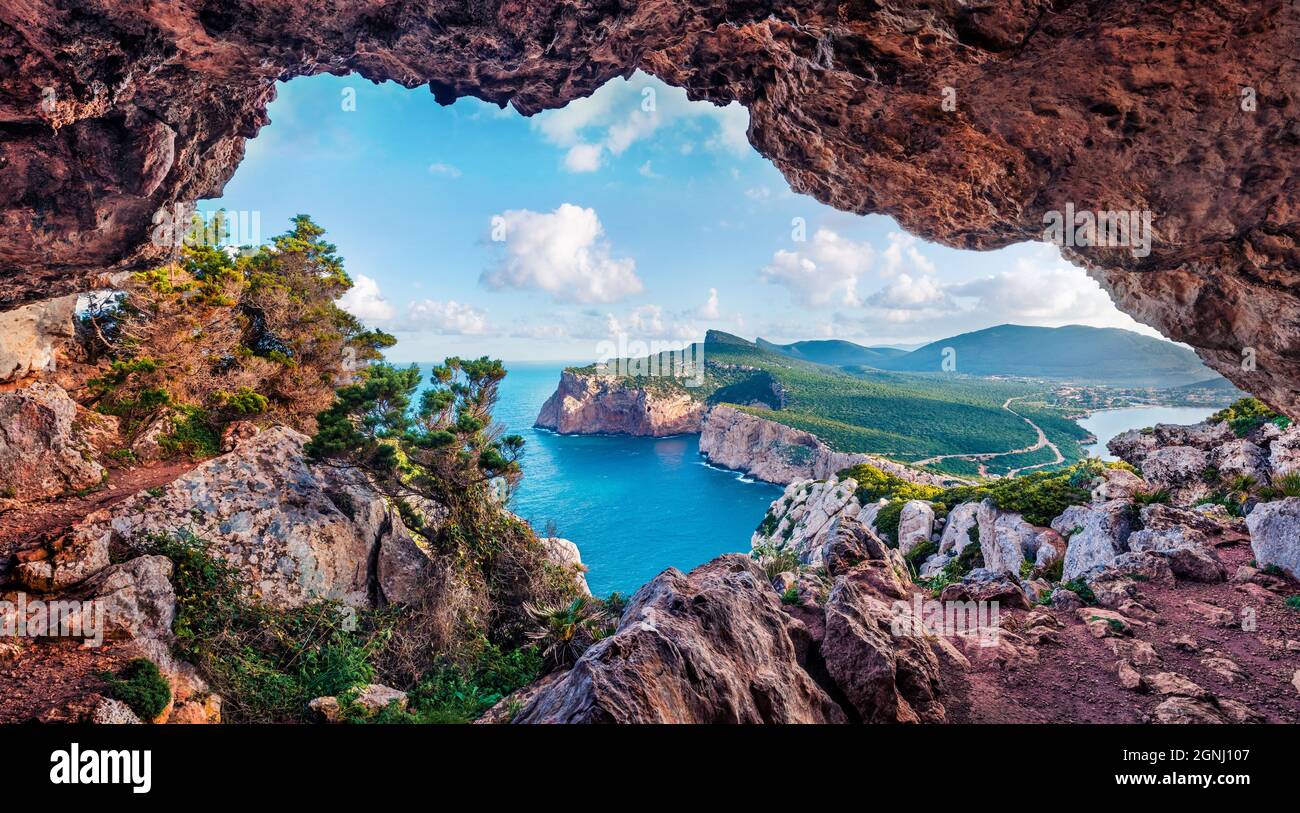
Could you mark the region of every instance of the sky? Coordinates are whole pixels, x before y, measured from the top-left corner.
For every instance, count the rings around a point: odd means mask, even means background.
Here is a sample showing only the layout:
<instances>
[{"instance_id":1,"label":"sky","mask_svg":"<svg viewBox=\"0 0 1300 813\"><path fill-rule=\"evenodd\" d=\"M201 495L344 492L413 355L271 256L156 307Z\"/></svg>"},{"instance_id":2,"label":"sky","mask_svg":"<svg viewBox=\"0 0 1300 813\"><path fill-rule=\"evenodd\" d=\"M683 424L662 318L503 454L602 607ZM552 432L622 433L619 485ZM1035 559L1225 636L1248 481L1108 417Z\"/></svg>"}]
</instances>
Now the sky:
<instances>
[{"instance_id":1,"label":"sky","mask_svg":"<svg viewBox=\"0 0 1300 813\"><path fill-rule=\"evenodd\" d=\"M638 72L630 80L614 79L589 97L529 118L468 97L441 108L428 90L325 75L280 84L270 117L220 198L199 205L257 217L262 242L287 229L292 215L306 213L327 230L356 285L340 302L369 325L391 331L400 341L387 355L400 363L485 354L508 360L592 361L608 341L699 340L709 328L776 342L838 337L868 345L910 346L1002 323L1041 325L1085 324L1159 334L1118 311L1099 285L1047 243L1022 244L991 252L954 250L907 235L887 216L845 214L791 191L780 172L747 143L745 108L688 101L684 92Z\"/></svg>"}]
</instances>

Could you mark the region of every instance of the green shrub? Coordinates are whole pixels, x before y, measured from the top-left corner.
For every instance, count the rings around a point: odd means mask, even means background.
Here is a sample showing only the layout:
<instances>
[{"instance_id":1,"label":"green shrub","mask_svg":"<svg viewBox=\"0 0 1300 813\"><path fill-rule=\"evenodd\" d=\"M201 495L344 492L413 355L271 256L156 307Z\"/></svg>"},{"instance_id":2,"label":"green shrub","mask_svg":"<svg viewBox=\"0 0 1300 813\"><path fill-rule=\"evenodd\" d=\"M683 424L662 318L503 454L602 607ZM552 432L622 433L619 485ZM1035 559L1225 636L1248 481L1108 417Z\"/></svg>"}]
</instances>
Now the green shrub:
<instances>
[{"instance_id":1,"label":"green shrub","mask_svg":"<svg viewBox=\"0 0 1300 813\"><path fill-rule=\"evenodd\" d=\"M770 543L763 543L753 548L751 552L751 557L760 562L767 576L771 579L783 572L798 571L800 564L797 552L791 546L780 546Z\"/></svg>"},{"instance_id":2,"label":"green shrub","mask_svg":"<svg viewBox=\"0 0 1300 813\"><path fill-rule=\"evenodd\" d=\"M473 643L454 660L449 659L423 677L408 694L408 709L404 712L392 707L365 721L376 723L462 724L473 721L507 695L537 679L542 673L543 660L535 648L529 647L506 651L483 638ZM348 714L348 720L362 721L356 714Z\"/></svg>"},{"instance_id":3,"label":"green shrub","mask_svg":"<svg viewBox=\"0 0 1300 813\"><path fill-rule=\"evenodd\" d=\"M244 416L261 414L269 408L269 399L246 386L242 386L234 393L222 391L217 394L218 401L223 408L237 415Z\"/></svg>"},{"instance_id":4,"label":"green shrub","mask_svg":"<svg viewBox=\"0 0 1300 813\"><path fill-rule=\"evenodd\" d=\"M1134 504L1138 506L1144 506L1156 504L1169 504L1171 496L1167 489L1159 489L1151 492L1147 492L1139 490L1134 492L1132 498Z\"/></svg>"},{"instance_id":5,"label":"green shrub","mask_svg":"<svg viewBox=\"0 0 1300 813\"><path fill-rule=\"evenodd\" d=\"M878 534L889 547L897 547L897 537L902 511L907 501L902 499L895 499L880 508L873 522Z\"/></svg>"},{"instance_id":6,"label":"green shrub","mask_svg":"<svg viewBox=\"0 0 1300 813\"><path fill-rule=\"evenodd\" d=\"M197 458L213 457L220 454L220 434L214 427L210 416L205 410L194 407L177 405L173 407L175 414L172 420L173 430L159 439L159 446L170 455L184 454Z\"/></svg>"},{"instance_id":7,"label":"green shrub","mask_svg":"<svg viewBox=\"0 0 1300 813\"><path fill-rule=\"evenodd\" d=\"M939 544L933 540L927 539L914 546L904 557L913 573L918 572L922 564L931 556L938 552Z\"/></svg>"},{"instance_id":8,"label":"green shrub","mask_svg":"<svg viewBox=\"0 0 1300 813\"><path fill-rule=\"evenodd\" d=\"M1216 413L1209 419L1213 422L1226 422L1238 437L1243 437L1267 422L1271 422L1283 428L1290 426L1290 420L1271 409L1257 398L1245 397L1226 408Z\"/></svg>"},{"instance_id":9,"label":"green shrub","mask_svg":"<svg viewBox=\"0 0 1300 813\"><path fill-rule=\"evenodd\" d=\"M529 632L529 638L535 642L546 662L560 669L576 661L589 646L609 633L612 626L601 603L581 594L566 604L526 604L525 608L536 623L535 628Z\"/></svg>"},{"instance_id":10,"label":"green shrub","mask_svg":"<svg viewBox=\"0 0 1300 813\"><path fill-rule=\"evenodd\" d=\"M1222 492L1219 492L1215 494L1198 500L1195 504L1196 506L1211 504L1223 506L1231 516L1240 517L1244 516L1244 510L1242 504Z\"/></svg>"},{"instance_id":11,"label":"green shrub","mask_svg":"<svg viewBox=\"0 0 1300 813\"><path fill-rule=\"evenodd\" d=\"M158 717L166 708L171 699L170 685L155 663L145 658L132 659L117 675L105 671L99 675L107 684L107 691L110 696L127 704L142 720L149 722Z\"/></svg>"},{"instance_id":12,"label":"green shrub","mask_svg":"<svg viewBox=\"0 0 1300 813\"><path fill-rule=\"evenodd\" d=\"M937 593L949 584L959 582L974 569L983 566L982 548L978 543L977 532L972 538L972 544L967 544L961 551L956 558L948 563L937 577L919 583L923 586Z\"/></svg>"},{"instance_id":13,"label":"green shrub","mask_svg":"<svg viewBox=\"0 0 1300 813\"><path fill-rule=\"evenodd\" d=\"M1300 594L1296 594L1288 597L1285 601L1286 606L1290 609L1300 611Z\"/></svg>"},{"instance_id":14,"label":"green shrub","mask_svg":"<svg viewBox=\"0 0 1300 813\"><path fill-rule=\"evenodd\" d=\"M792 586L783 592L780 599L782 604L787 605L794 605L798 603L800 599L800 594L797 586Z\"/></svg>"},{"instance_id":15,"label":"green shrub","mask_svg":"<svg viewBox=\"0 0 1300 813\"><path fill-rule=\"evenodd\" d=\"M935 486L914 483L867 464L861 464L839 472L840 478L851 477L859 484L855 493L861 504L865 505L876 502L882 498L905 501L916 499L927 500L935 499L944 490Z\"/></svg>"},{"instance_id":16,"label":"green shrub","mask_svg":"<svg viewBox=\"0 0 1300 813\"><path fill-rule=\"evenodd\" d=\"M297 609L273 610L243 594L241 578L227 562L211 554L206 543L191 535L145 537L132 543L140 552L166 556L174 563L172 580L176 593L176 615L173 625L175 654L197 666L214 691L223 697L223 718L231 722L281 722L305 720L307 702L318 696L338 695L359 684L371 682L375 675L372 659L389 632L389 619L380 614L358 615L333 602L320 601Z\"/></svg>"},{"instance_id":17,"label":"green shrub","mask_svg":"<svg viewBox=\"0 0 1300 813\"><path fill-rule=\"evenodd\" d=\"M1279 476L1274 479L1274 490L1283 497L1300 497L1300 471L1295 471Z\"/></svg>"},{"instance_id":18,"label":"green shrub","mask_svg":"<svg viewBox=\"0 0 1300 813\"><path fill-rule=\"evenodd\" d=\"M1061 586L1075 593L1086 604L1091 605L1095 605L1097 601L1095 594L1087 583L1081 577L1077 577L1065 583Z\"/></svg>"}]
</instances>

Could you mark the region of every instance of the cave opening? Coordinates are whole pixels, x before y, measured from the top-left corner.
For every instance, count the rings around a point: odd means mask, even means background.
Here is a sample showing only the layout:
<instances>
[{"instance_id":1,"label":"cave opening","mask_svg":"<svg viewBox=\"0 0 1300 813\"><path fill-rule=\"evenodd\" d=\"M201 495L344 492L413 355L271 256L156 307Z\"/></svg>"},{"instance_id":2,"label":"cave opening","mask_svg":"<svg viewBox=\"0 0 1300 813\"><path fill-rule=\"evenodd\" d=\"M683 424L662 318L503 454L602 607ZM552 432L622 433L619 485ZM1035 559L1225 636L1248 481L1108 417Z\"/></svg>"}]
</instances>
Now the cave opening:
<instances>
[{"instance_id":1,"label":"cave opening","mask_svg":"<svg viewBox=\"0 0 1300 813\"><path fill-rule=\"evenodd\" d=\"M432 104L426 89L368 83L356 75L303 77L280 84L269 118L220 197L198 202L201 214L223 210L236 236L267 239L300 211L312 215L340 248L357 285L344 301L362 320L399 335L391 356L405 362L480 351L512 359L573 361L595 357L598 344L624 334L643 341L695 341L709 328L779 342L824 339L915 348L935 339L1007 324L1055 327L1078 324L1161 335L1117 309L1098 283L1047 243L1024 243L990 251L958 250L909 235L889 216L848 214L792 191L789 182L745 138L749 119L744 107L688 100L685 92L639 71L629 79L612 79L592 95L529 118L467 96L447 107Z\"/></svg>"}]
</instances>

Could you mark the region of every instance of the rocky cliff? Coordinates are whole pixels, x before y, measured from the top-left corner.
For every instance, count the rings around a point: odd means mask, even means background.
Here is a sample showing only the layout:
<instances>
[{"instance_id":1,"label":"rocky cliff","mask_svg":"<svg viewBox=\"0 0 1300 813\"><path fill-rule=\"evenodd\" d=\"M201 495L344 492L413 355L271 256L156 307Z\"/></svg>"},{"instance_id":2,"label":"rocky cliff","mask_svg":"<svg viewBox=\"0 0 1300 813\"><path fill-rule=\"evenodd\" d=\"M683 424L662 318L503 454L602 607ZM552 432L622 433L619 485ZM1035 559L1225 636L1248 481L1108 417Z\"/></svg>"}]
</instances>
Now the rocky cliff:
<instances>
[{"instance_id":1,"label":"rocky cliff","mask_svg":"<svg viewBox=\"0 0 1300 813\"><path fill-rule=\"evenodd\" d=\"M624 434L642 436L662 436L699 432L705 407L703 403L678 390L659 391L631 386L616 377L591 375L565 370L555 391L542 406L534 425L564 434Z\"/></svg>"},{"instance_id":2,"label":"rocky cliff","mask_svg":"<svg viewBox=\"0 0 1300 813\"><path fill-rule=\"evenodd\" d=\"M111 482L103 487L98 509L76 515L67 498L40 505L44 484L61 490L77 483L73 475L100 483L102 471L80 431L72 425L75 404L54 384L39 382L0 397L0 475L21 475L22 499L0 499L0 531L11 531L3 523L29 524L31 514L49 514L37 531L25 534L0 533L0 631L0 698L0 721L89 719L114 706L96 694L98 670L116 668L124 658L142 656L156 663L170 684L174 703L159 721L208 722L221 720L222 698L209 692L201 659L190 665L177 654L180 576L194 589L195 579L214 579L213 573L196 574L195 563L149 552L166 540L196 540L206 553L229 568L249 612L268 622L283 613L335 603L360 613L377 609L401 619L397 635L423 634L439 617L451 618L478 631L490 629L502 607L488 600L487 588L453 558L432 549L430 539L447 520L448 508L411 494L400 502L383 493L359 469L312 462L303 449L308 437L283 425L229 435L230 451L196 465L129 472L114 469L116 482L133 482L130 475L150 471L172 475L155 486L130 493ZM104 647L86 646L81 671L67 665L66 641L57 638L11 642L15 597L27 594L44 600L95 602L103 607ZM515 551L510 579L529 601L532 589L589 595L578 548L566 539L538 539L536 551ZM203 612L216 610L215 596L189 594ZM3 429L24 431L21 447L4 440ZM501 520L523 524L498 507ZM221 644L204 638L206 654Z\"/></svg>"},{"instance_id":3,"label":"rocky cliff","mask_svg":"<svg viewBox=\"0 0 1300 813\"><path fill-rule=\"evenodd\" d=\"M700 451L711 463L748 473L760 479L777 484L788 484L802 480L824 480L847 468L864 462L913 482L941 485L957 482L952 478L920 471L886 459L867 454L837 452L811 433L758 417L726 405L718 405L709 409L701 425Z\"/></svg>"}]
</instances>

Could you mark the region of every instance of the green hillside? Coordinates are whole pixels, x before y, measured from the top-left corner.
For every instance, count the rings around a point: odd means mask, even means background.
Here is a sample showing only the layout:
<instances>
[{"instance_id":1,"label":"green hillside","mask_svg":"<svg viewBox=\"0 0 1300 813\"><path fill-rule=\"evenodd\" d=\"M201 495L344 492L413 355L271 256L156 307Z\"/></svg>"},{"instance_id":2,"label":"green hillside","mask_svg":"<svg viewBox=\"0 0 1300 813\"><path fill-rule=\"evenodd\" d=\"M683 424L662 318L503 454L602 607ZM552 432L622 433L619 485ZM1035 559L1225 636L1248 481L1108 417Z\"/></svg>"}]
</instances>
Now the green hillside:
<instances>
[{"instance_id":1,"label":"green hillside","mask_svg":"<svg viewBox=\"0 0 1300 813\"><path fill-rule=\"evenodd\" d=\"M909 353L882 361L874 366L895 371L932 372L941 371L946 347L955 351L956 372L976 376L1013 376L1062 380L1118 386L1175 387L1218 378L1189 348L1125 330L1074 325L1057 328L1001 325L936 341Z\"/></svg>"},{"instance_id":2,"label":"green hillside","mask_svg":"<svg viewBox=\"0 0 1300 813\"><path fill-rule=\"evenodd\" d=\"M1080 455L1076 441L1086 435L1077 425L1064 418L1064 411L1038 404L1048 388L1040 384L937 373L906 373L866 369L851 373L836 367L795 358L720 331L708 331L703 351L707 370L703 387L686 388L678 378L641 376L631 383L651 389L674 388L711 403L728 403L765 418L814 433L838 451L877 453L909 463L939 455L1004 452L1033 445L1038 436L1024 420L1002 407L1008 399L1016 398L1016 411L1033 418L1071 461ZM1053 459L1041 451L1004 456L986 470L992 474ZM946 460L931 466L934 470L967 474L976 468L961 460Z\"/></svg>"},{"instance_id":3,"label":"green hillside","mask_svg":"<svg viewBox=\"0 0 1300 813\"><path fill-rule=\"evenodd\" d=\"M878 367L892 359L906 355L908 351L891 347L867 347L843 340L819 340L801 341L784 345L772 343L758 337L754 343L759 348L806 361L833 366L846 366L857 365Z\"/></svg>"}]
</instances>

